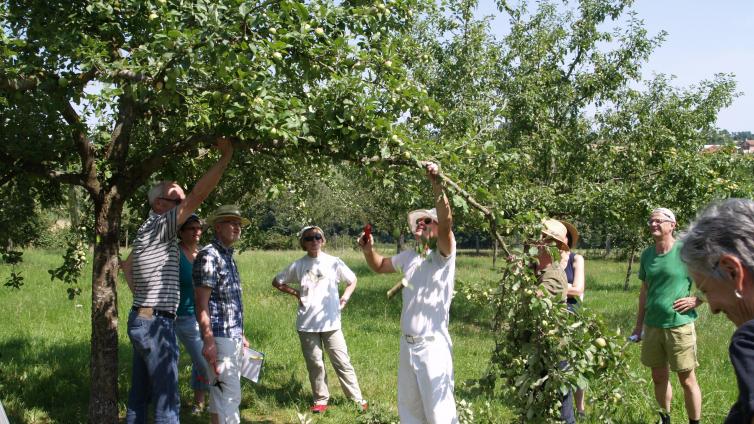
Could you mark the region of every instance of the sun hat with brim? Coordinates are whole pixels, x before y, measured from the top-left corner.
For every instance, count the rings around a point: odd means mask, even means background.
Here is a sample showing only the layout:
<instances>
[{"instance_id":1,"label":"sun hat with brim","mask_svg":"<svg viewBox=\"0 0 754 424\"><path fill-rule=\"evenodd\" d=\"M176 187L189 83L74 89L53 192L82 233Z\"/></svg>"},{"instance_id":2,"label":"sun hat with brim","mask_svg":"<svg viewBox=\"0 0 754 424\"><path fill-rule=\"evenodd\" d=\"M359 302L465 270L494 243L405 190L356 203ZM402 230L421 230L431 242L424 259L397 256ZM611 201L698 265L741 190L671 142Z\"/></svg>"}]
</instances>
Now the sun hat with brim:
<instances>
[{"instance_id":1,"label":"sun hat with brim","mask_svg":"<svg viewBox=\"0 0 754 424\"><path fill-rule=\"evenodd\" d=\"M557 220L552 219L548 219L543 221L543 225L542 234L551 238L555 240L559 244L559 248L563 250L570 250L567 240L567 229L564 224Z\"/></svg>"},{"instance_id":2,"label":"sun hat with brim","mask_svg":"<svg viewBox=\"0 0 754 424\"><path fill-rule=\"evenodd\" d=\"M185 226L193 222L197 222L202 226L204 225L203 221L199 218L199 216L195 214L191 214L186 220L179 228L179 232L183 230Z\"/></svg>"},{"instance_id":3,"label":"sun hat with brim","mask_svg":"<svg viewBox=\"0 0 754 424\"><path fill-rule=\"evenodd\" d=\"M416 232L416 221L421 218L429 217L436 222L438 221L437 212L435 208L430 209L422 209L414 210L408 213L408 222L412 233Z\"/></svg>"},{"instance_id":4,"label":"sun hat with brim","mask_svg":"<svg viewBox=\"0 0 754 424\"><path fill-rule=\"evenodd\" d=\"M568 233L571 237L571 243L569 247L574 249L577 245L579 238L579 233L575 226L572 224L566 221L560 220L559 222L563 224L566 228Z\"/></svg>"},{"instance_id":5,"label":"sun hat with brim","mask_svg":"<svg viewBox=\"0 0 754 424\"><path fill-rule=\"evenodd\" d=\"M307 231L315 229L319 231L320 234L324 236L324 232L323 231L320 227L313 225L308 225L310 226L305 226L299 231L297 235L299 240L301 240L304 236L304 235Z\"/></svg>"},{"instance_id":6,"label":"sun hat with brim","mask_svg":"<svg viewBox=\"0 0 754 424\"><path fill-rule=\"evenodd\" d=\"M250 225L250 221L241 214L240 208L236 205L223 205L218 208L207 220L207 225L212 226L219 221L226 218L236 218L240 220L242 226Z\"/></svg>"}]
</instances>

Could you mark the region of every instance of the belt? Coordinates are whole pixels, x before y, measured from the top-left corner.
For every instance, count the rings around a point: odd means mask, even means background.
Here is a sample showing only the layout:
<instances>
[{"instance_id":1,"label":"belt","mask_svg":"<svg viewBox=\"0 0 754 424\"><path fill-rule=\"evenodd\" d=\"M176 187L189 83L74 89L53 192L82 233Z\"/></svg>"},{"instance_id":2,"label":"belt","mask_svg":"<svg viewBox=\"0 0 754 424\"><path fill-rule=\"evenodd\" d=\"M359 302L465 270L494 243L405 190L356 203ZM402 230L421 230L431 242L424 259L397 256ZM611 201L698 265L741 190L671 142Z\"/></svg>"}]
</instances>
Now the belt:
<instances>
[{"instance_id":1,"label":"belt","mask_svg":"<svg viewBox=\"0 0 754 424\"><path fill-rule=\"evenodd\" d=\"M176 314L171 312L159 310L155 309L151 307L139 307L133 306L131 309L132 312L135 312L141 316L149 318L153 315L175 320Z\"/></svg>"},{"instance_id":2,"label":"belt","mask_svg":"<svg viewBox=\"0 0 754 424\"><path fill-rule=\"evenodd\" d=\"M435 340L435 336L418 336L404 335L405 340L410 344L416 344L424 342L430 342Z\"/></svg>"}]
</instances>

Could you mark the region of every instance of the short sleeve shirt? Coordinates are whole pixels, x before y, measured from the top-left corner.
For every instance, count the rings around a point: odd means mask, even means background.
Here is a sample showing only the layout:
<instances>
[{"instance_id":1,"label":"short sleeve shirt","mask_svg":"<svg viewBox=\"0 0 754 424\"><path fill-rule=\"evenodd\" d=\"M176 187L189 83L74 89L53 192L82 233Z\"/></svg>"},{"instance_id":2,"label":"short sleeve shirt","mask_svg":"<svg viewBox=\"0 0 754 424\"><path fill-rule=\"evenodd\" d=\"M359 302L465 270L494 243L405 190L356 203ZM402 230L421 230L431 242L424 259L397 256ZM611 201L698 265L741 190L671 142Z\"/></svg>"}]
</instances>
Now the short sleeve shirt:
<instances>
[{"instance_id":1,"label":"short sleeve shirt","mask_svg":"<svg viewBox=\"0 0 754 424\"><path fill-rule=\"evenodd\" d=\"M193 279L195 287L208 287L212 289L208 305L211 327L214 337L239 338L243 337L243 316L242 293L240 278L236 262L233 258L233 249L224 247L216 238L212 243L202 248L197 255L193 265Z\"/></svg>"},{"instance_id":2,"label":"short sleeve shirt","mask_svg":"<svg viewBox=\"0 0 754 424\"><path fill-rule=\"evenodd\" d=\"M341 328L338 285L343 282L350 285L356 282L356 277L352 270L339 258L320 252L315 259L307 255L295 261L275 277L277 281L300 289L302 305L299 305L296 324L298 332L324 332L337 330Z\"/></svg>"},{"instance_id":3,"label":"short sleeve shirt","mask_svg":"<svg viewBox=\"0 0 754 424\"><path fill-rule=\"evenodd\" d=\"M540 282L546 289L550 295L561 301L566 301L568 285L566 273L556 264L551 264L542 270L542 272L539 277Z\"/></svg>"},{"instance_id":4,"label":"short sleeve shirt","mask_svg":"<svg viewBox=\"0 0 754 424\"><path fill-rule=\"evenodd\" d=\"M153 211L139 229L132 245L132 267L134 287L134 307L149 307L168 312L175 313L177 309L180 295L179 282L179 248L177 244L177 208L173 208L161 216Z\"/></svg>"},{"instance_id":5,"label":"short sleeve shirt","mask_svg":"<svg viewBox=\"0 0 754 424\"><path fill-rule=\"evenodd\" d=\"M424 257L413 251L407 250L392 257L391 261L394 268L402 272L407 283L402 292L402 298L401 329L405 335L418 336L440 335L446 338L450 345L451 342L448 330L449 312L454 291L455 266L456 258L455 251L446 258L436 250L432 250Z\"/></svg>"},{"instance_id":6,"label":"short sleeve shirt","mask_svg":"<svg viewBox=\"0 0 754 424\"><path fill-rule=\"evenodd\" d=\"M698 315L694 309L684 313L678 313L673 308L674 301L680 298L690 296L692 281L687 272L685 264L680 260L680 253L682 242L676 241L669 252L661 255L657 253L654 246L645 249L641 256L639 272L639 279L647 283L647 294L646 298L644 324L648 326L659 328L674 328L694 321Z\"/></svg>"},{"instance_id":7,"label":"short sleeve shirt","mask_svg":"<svg viewBox=\"0 0 754 424\"><path fill-rule=\"evenodd\" d=\"M729 348L729 355L737 380L739 394L737 401L732 407L725 421L725 424L749 424L754 416L754 320L750 320L737 329L733 335L731 341Z\"/></svg>"}]
</instances>

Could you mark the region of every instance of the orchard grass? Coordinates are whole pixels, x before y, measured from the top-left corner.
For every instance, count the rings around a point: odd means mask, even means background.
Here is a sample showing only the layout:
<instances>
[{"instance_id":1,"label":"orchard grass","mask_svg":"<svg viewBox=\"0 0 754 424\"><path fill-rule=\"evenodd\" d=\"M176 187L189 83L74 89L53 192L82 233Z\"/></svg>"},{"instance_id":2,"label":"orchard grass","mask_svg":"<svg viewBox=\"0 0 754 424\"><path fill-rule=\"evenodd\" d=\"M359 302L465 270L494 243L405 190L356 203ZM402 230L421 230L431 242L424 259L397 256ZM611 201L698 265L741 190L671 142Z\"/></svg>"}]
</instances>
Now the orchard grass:
<instances>
[{"instance_id":1,"label":"orchard grass","mask_svg":"<svg viewBox=\"0 0 754 424\"><path fill-rule=\"evenodd\" d=\"M273 289L270 282L277 272L304 253L299 251L248 251L237 256L244 286L245 330L253 347L267 354L262 380L258 385L244 380L241 410L243 422L266 423L299 423L298 413L306 414L317 423L380 422L397 421L396 392L400 299L387 300L384 292L399 280L398 274L378 275L368 269L359 252L351 249L329 252L342 258L359 277L358 287L343 314L343 326L350 354L364 395L369 402L369 412L359 417L355 405L345 398L327 360L332 408L320 416L310 415L311 393L295 327L296 300ZM20 268L25 283L20 290L0 286L0 310L2 314L0 329L0 398L12 423L67 423L86 422L89 387L90 290L90 261L82 281L82 295L73 301L67 299L65 283L51 282L47 270L60 265L62 252L27 250ZM470 383L484 375L492 346L489 311L457 296L452 305L450 329L453 340L457 400L472 404L461 409L473 412L477 422L512 422L505 400L486 399L470 390ZM727 345L735 327L722 316L713 316L703 304L697 324L700 369L697 374L703 394L703 421L721 423L737 394L735 378L727 357ZM622 291L626 263L587 258L587 289L584 307L597 312L608 326L628 336L634 325L639 284L635 265L629 292ZM595 381L590 384L623 384L628 390L620 406L617 422L650 423L657 417L649 370L639 365L639 344L627 344L626 351L637 377L636 381ZM125 330L132 296L121 278L118 289L118 303L120 416L125 417L125 404L130 383L131 347ZM457 287L484 279L492 286L499 276L491 267L491 256L461 252L457 264ZM181 420L186 423L207 423L208 415L191 416L190 362L184 352L180 360ZM673 375L673 422L686 422L682 391ZM5 279L10 267L0 264L0 273ZM392 254L393 246L382 246L380 251Z\"/></svg>"}]
</instances>

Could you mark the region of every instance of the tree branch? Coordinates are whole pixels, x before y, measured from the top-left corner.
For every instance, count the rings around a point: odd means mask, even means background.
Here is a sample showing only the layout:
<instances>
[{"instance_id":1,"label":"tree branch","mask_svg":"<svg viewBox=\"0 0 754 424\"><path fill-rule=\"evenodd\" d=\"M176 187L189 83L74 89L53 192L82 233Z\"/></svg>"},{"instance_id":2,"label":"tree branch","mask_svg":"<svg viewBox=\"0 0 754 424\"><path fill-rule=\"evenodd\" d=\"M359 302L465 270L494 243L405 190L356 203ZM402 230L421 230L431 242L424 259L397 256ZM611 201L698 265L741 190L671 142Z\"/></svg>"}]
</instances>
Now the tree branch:
<instances>
[{"instance_id":1,"label":"tree branch","mask_svg":"<svg viewBox=\"0 0 754 424\"><path fill-rule=\"evenodd\" d=\"M482 213L484 217L489 223L491 232L507 256L512 256L510 251L502 236L497 231L497 223L493 211L479 202L469 193L465 190L457 183L443 173L440 173L439 176L445 184L446 184L457 194L473 207ZM425 161L415 161L391 158L385 159L376 158L363 158L360 162L364 164L372 162L376 162L383 161L395 165L416 167L417 166L422 168L429 162Z\"/></svg>"},{"instance_id":2,"label":"tree branch","mask_svg":"<svg viewBox=\"0 0 754 424\"><path fill-rule=\"evenodd\" d=\"M66 184L85 186L84 181L81 174L75 173L68 173L55 170L40 162L34 162L18 158L14 158L6 153L0 153L0 162L8 165L10 169L0 180L0 186L5 184L21 173L24 173L41 177L54 181Z\"/></svg>"}]
</instances>

